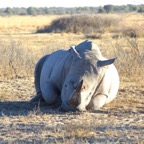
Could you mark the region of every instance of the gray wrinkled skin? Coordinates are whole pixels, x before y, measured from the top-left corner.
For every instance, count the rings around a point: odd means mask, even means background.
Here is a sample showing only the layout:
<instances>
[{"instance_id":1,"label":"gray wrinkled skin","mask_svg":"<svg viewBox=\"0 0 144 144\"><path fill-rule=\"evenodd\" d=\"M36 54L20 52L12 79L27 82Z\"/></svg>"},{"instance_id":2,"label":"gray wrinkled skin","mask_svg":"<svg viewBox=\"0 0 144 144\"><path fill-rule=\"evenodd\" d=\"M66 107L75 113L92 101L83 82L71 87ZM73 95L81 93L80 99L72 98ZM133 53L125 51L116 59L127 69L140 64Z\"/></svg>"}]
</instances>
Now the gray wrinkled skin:
<instances>
[{"instance_id":1,"label":"gray wrinkled skin","mask_svg":"<svg viewBox=\"0 0 144 144\"><path fill-rule=\"evenodd\" d=\"M48 104L52 105L56 103L60 98L62 103L59 109L66 111L77 111L75 110L83 111L100 108L105 104L111 102L116 96L119 86L119 78L118 73L115 67L112 63L113 63L115 59L111 59L107 60L107 59L103 57L97 45L90 41L84 41L75 47L71 47L70 50L64 51L65 50L60 50L53 53L40 59L36 66L35 73L35 86L38 97L42 97Z\"/></svg>"}]
</instances>

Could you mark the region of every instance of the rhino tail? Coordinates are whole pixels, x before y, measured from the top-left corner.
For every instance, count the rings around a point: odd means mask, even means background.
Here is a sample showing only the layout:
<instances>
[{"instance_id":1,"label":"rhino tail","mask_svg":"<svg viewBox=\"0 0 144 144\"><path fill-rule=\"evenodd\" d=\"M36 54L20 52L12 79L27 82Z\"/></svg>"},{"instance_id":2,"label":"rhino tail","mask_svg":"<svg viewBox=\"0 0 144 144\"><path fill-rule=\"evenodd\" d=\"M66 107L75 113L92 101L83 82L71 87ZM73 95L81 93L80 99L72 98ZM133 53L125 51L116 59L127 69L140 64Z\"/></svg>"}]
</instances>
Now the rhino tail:
<instances>
[{"instance_id":1,"label":"rhino tail","mask_svg":"<svg viewBox=\"0 0 144 144\"><path fill-rule=\"evenodd\" d=\"M44 100L41 94L39 94L35 96L29 101L32 102L37 102L35 103L40 102L44 102Z\"/></svg>"}]
</instances>

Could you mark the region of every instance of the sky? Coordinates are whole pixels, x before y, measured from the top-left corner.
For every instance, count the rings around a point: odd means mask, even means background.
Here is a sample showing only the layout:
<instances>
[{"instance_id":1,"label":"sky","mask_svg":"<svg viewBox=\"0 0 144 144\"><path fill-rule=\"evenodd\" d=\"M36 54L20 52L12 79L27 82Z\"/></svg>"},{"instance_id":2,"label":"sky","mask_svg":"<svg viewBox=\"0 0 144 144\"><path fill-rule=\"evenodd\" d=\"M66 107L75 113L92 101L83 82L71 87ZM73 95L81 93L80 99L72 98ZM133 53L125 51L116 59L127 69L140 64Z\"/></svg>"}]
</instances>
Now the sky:
<instances>
[{"instance_id":1,"label":"sky","mask_svg":"<svg viewBox=\"0 0 144 144\"><path fill-rule=\"evenodd\" d=\"M134 4L135 5L144 4L144 0L0 0L0 8L13 7L31 7L29 6L36 7L76 7L91 6L95 7L99 6L103 6L108 4L117 5L118 5Z\"/></svg>"}]
</instances>

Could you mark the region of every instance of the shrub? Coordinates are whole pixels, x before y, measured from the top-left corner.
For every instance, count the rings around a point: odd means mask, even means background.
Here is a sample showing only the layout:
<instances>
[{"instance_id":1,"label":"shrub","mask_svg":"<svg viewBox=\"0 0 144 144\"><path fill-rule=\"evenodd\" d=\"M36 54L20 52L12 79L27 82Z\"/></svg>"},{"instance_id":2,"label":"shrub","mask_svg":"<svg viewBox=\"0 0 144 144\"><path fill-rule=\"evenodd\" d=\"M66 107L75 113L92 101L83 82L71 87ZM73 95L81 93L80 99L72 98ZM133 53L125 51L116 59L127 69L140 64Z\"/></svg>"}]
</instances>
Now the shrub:
<instances>
[{"instance_id":1,"label":"shrub","mask_svg":"<svg viewBox=\"0 0 144 144\"><path fill-rule=\"evenodd\" d=\"M135 79L137 79L143 75L144 65L143 66L144 60L144 50L142 46L140 46L137 40L137 38L129 39L131 38L126 38L127 44L126 48L125 49L123 45L121 44L123 43L117 43L115 46L115 55L118 59L116 63L116 64L121 75L121 76L131 78L133 78L138 77Z\"/></svg>"},{"instance_id":2,"label":"shrub","mask_svg":"<svg viewBox=\"0 0 144 144\"><path fill-rule=\"evenodd\" d=\"M132 27L127 27L123 28L122 33L124 37L136 38L137 36L137 38L140 37L144 37L144 29L142 27L138 26L134 26Z\"/></svg>"},{"instance_id":3,"label":"shrub","mask_svg":"<svg viewBox=\"0 0 144 144\"><path fill-rule=\"evenodd\" d=\"M0 76L4 78L14 78L19 77L19 78L27 76L31 76L33 73L33 71L35 63L35 57L32 52L31 52L23 47L21 43L21 42L10 41L5 44L1 44L0 47L0 51L1 55L0 60L1 61L0 66Z\"/></svg>"},{"instance_id":4,"label":"shrub","mask_svg":"<svg viewBox=\"0 0 144 144\"><path fill-rule=\"evenodd\" d=\"M54 33L61 32L80 33L88 34L96 32L104 32L112 26L116 24L119 19L117 18L110 17L106 16L98 15L75 15L73 16L65 17L54 20L50 26L47 26L41 29L39 29L38 28L37 33L45 33L56 32Z\"/></svg>"}]
</instances>

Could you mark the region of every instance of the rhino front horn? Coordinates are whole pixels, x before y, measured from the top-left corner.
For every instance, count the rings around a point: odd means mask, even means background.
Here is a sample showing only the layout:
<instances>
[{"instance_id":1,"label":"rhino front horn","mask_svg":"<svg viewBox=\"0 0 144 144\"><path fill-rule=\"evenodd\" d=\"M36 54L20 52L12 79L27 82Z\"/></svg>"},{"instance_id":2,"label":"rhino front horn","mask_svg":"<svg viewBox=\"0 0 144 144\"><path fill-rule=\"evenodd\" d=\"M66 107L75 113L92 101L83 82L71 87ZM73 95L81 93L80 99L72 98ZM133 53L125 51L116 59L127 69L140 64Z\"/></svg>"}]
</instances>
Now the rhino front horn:
<instances>
[{"instance_id":1,"label":"rhino front horn","mask_svg":"<svg viewBox=\"0 0 144 144\"><path fill-rule=\"evenodd\" d=\"M76 89L69 100L69 102L70 104L78 106L79 105L78 98L79 98L82 87L83 83L83 80L81 80L76 88Z\"/></svg>"},{"instance_id":2,"label":"rhino front horn","mask_svg":"<svg viewBox=\"0 0 144 144\"><path fill-rule=\"evenodd\" d=\"M84 80L81 80L78 85L76 89L76 93L80 93L81 89L82 89L83 81Z\"/></svg>"}]
</instances>

